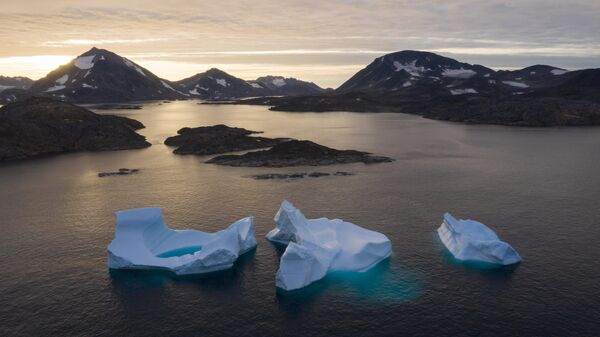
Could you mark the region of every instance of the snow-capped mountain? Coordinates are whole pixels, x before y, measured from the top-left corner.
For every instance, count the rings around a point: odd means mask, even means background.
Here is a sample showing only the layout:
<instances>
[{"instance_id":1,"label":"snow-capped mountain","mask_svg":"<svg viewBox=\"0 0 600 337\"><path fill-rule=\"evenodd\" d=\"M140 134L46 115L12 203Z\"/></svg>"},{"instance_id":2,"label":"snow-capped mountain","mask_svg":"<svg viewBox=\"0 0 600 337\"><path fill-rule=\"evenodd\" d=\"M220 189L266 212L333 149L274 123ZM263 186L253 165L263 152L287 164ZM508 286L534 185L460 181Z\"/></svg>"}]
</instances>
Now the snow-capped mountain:
<instances>
[{"instance_id":1,"label":"snow-capped mountain","mask_svg":"<svg viewBox=\"0 0 600 337\"><path fill-rule=\"evenodd\" d=\"M473 65L431 53L415 51L403 51L381 56L357 73L332 93L290 97L272 97L247 100L248 104L269 105L273 111L319 111L399 112L419 114L429 118L474 123L539 126L560 125L600 125L600 69L568 70L545 65L537 65L514 71L498 71L479 65Z\"/></svg>"},{"instance_id":2,"label":"snow-capped mountain","mask_svg":"<svg viewBox=\"0 0 600 337\"><path fill-rule=\"evenodd\" d=\"M188 78L175 82L178 89L194 98L207 99L229 99L249 97L268 96L278 96L299 95L318 94L326 91L313 83L303 81L293 78L286 78L279 76L270 76L260 77L255 80L247 81L233 76L219 69L213 68L203 73L200 73Z\"/></svg>"},{"instance_id":3,"label":"snow-capped mountain","mask_svg":"<svg viewBox=\"0 0 600 337\"><path fill-rule=\"evenodd\" d=\"M281 95L285 96L292 95L312 95L322 93L324 93L326 90L311 82L302 81L295 78L285 78L281 76L263 76L265 77L260 77L253 81L248 81L254 88L261 89L267 89L271 91L273 95Z\"/></svg>"},{"instance_id":4,"label":"snow-capped mountain","mask_svg":"<svg viewBox=\"0 0 600 337\"><path fill-rule=\"evenodd\" d=\"M175 89L173 84L156 76L148 70L127 59L107 50L92 48L92 49L50 73L45 77L37 81L31 86L30 91L36 95L52 97L62 100L73 102L95 103L100 102L118 102L163 99L179 99L187 96Z\"/></svg>"},{"instance_id":5,"label":"snow-capped mountain","mask_svg":"<svg viewBox=\"0 0 600 337\"><path fill-rule=\"evenodd\" d=\"M513 71L502 70L498 71L479 65L464 63L450 58L427 52L413 51L401 51L379 57L339 87L336 93L363 92L377 95L398 96L406 95L414 97L421 96L436 98L447 96L494 96L530 94L538 90L558 86L575 76L579 72L545 65L536 65Z\"/></svg>"},{"instance_id":6,"label":"snow-capped mountain","mask_svg":"<svg viewBox=\"0 0 600 337\"><path fill-rule=\"evenodd\" d=\"M0 92L1 92L7 89L24 89L26 90L30 88L34 81L26 77L10 77L0 76Z\"/></svg>"},{"instance_id":7,"label":"snow-capped mountain","mask_svg":"<svg viewBox=\"0 0 600 337\"><path fill-rule=\"evenodd\" d=\"M174 83L177 89L187 94L192 98L207 99L227 99L245 97L260 96L269 95L268 91L260 88L256 88L245 80L235 77L219 69L213 68L205 72L200 73L188 78L178 81Z\"/></svg>"},{"instance_id":8,"label":"snow-capped mountain","mask_svg":"<svg viewBox=\"0 0 600 337\"><path fill-rule=\"evenodd\" d=\"M378 58L339 87L336 92L348 92L359 91L363 92L422 91L453 94L472 93L480 92L478 89L485 88L491 83L487 81L495 72L493 70L480 65L473 65L438 55L433 53L416 51L403 51L385 55Z\"/></svg>"}]
</instances>

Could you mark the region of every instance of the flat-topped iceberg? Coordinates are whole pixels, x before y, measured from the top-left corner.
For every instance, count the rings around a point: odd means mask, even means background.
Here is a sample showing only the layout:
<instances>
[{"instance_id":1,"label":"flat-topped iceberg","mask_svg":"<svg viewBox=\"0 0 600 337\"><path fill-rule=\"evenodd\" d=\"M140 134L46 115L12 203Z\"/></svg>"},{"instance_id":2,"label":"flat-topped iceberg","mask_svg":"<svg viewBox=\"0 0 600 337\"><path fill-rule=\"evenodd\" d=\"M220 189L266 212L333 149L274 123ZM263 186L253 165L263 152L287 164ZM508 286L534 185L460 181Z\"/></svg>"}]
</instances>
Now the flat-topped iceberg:
<instances>
[{"instance_id":1,"label":"flat-topped iceberg","mask_svg":"<svg viewBox=\"0 0 600 337\"><path fill-rule=\"evenodd\" d=\"M330 220L326 218L312 219L306 219L302 213L289 202L284 200L274 219L277 227L267 234L267 239L279 243L288 245L280 261L280 267L276 276L276 286L286 290L292 290L302 288L322 278L329 272L340 271L365 272L392 254L390 240L383 234L362 228L354 224L337 219Z\"/></svg>"},{"instance_id":2,"label":"flat-topped iceberg","mask_svg":"<svg viewBox=\"0 0 600 337\"><path fill-rule=\"evenodd\" d=\"M511 265L519 262L523 259L508 243L501 241L494 231L483 224L479 222L471 220L457 220L450 213L445 213L443 222L438 229L438 234L442 242L456 259L463 261L482 262L500 265Z\"/></svg>"},{"instance_id":3,"label":"flat-topped iceberg","mask_svg":"<svg viewBox=\"0 0 600 337\"><path fill-rule=\"evenodd\" d=\"M252 217L244 218L232 224L226 229L214 233L210 233L194 230L172 230L164 224L161 208L140 208L116 212L116 224L115 237L108 247L109 267L115 269L160 269L169 270L179 275L206 273L230 268L240 255L252 249L256 246L255 230Z\"/></svg>"}]
</instances>

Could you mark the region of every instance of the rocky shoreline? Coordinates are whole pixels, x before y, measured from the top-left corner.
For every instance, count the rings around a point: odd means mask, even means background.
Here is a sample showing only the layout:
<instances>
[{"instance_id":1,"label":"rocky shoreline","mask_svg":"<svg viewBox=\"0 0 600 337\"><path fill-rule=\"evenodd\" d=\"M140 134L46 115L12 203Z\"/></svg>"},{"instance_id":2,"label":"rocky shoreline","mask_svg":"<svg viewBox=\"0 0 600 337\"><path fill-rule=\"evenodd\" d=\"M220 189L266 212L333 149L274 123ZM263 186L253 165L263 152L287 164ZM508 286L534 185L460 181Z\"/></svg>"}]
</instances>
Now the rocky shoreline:
<instances>
[{"instance_id":1,"label":"rocky shoreline","mask_svg":"<svg viewBox=\"0 0 600 337\"><path fill-rule=\"evenodd\" d=\"M308 172L294 173L271 173L252 175L248 177L258 180L282 180L301 179L307 177L312 178L316 178L328 176L351 176L356 174L352 173L353 172L337 171L333 173L321 172L314 172L306 173Z\"/></svg>"}]
</instances>

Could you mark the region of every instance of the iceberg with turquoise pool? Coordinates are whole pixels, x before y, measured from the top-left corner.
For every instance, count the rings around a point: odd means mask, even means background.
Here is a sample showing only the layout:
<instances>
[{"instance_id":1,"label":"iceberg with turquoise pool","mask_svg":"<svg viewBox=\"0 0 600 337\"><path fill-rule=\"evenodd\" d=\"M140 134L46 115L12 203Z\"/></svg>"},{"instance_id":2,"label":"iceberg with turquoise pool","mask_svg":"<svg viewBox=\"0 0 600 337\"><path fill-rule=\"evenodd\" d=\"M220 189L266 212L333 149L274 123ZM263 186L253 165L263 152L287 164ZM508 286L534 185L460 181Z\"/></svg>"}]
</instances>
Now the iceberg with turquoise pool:
<instances>
[{"instance_id":1,"label":"iceberg with turquoise pool","mask_svg":"<svg viewBox=\"0 0 600 337\"><path fill-rule=\"evenodd\" d=\"M108 247L109 268L116 269L159 269L168 270L180 275L206 273L231 268L240 255L256 247L255 229L252 216L237 221L225 229L214 233L209 233L196 230L174 230L167 227L164 222L161 208L140 208L116 212L116 222L115 237Z\"/></svg>"},{"instance_id":2,"label":"iceberg with turquoise pool","mask_svg":"<svg viewBox=\"0 0 600 337\"><path fill-rule=\"evenodd\" d=\"M276 287L286 290L293 290L305 287L318 280L322 279L328 273L336 271L363 272L368 270L390 256L392 252L390 240L383 234L360 227L354 224L337 219L320 218L316 219L306 219L300 211L287 201L283 201L274 219L277 227L267 234L267 239L273 242L287 245L286 249L280 260L280 266L276 276Z\"/></svg>"},{"instance_id":3,"label":"iceberg with turquoise pool","mask_svg":"<svg viewBox=\"0 0 600 337\"><path fill-rule=\"evenodd\" d=\"M441 225L438 229L438 235L442 242L454 257L458 260L472 262L482 262L501 266L519 263L522 259L515 249L507 243L499 239L495 232L483 224L473 220L457 220L450 213L445 213L443 221Z\"/></svg>"}]
</instances>

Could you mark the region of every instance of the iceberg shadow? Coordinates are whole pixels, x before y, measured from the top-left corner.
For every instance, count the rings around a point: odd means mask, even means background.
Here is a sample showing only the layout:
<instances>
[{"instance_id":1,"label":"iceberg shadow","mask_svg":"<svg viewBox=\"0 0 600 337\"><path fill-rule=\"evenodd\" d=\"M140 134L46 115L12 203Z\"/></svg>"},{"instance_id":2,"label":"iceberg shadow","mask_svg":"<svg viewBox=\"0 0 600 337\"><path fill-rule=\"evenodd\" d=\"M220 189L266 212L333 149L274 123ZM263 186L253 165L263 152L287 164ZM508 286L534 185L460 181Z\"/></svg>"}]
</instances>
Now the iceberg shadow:
<instances>
[{"instance_id":1,"label":"iceberg shadow","mask_svg":"<svg viewBox=\"0 0 600 337\"><path fill-rule=\"evenodd\" d=\"M294 290L285 290L281 288L276 288L276 297L281 308L290 315L297 315L311 306L319 302L320 298L335 296L351 297L359 301L387 303L400 303L407 302L417 299L422 293L421 280L416 273L403 266L392 264L391 258L386 258L365 272L334 271L328 274L323 278L306 287Z\"/></svg>"}]
</instances>

